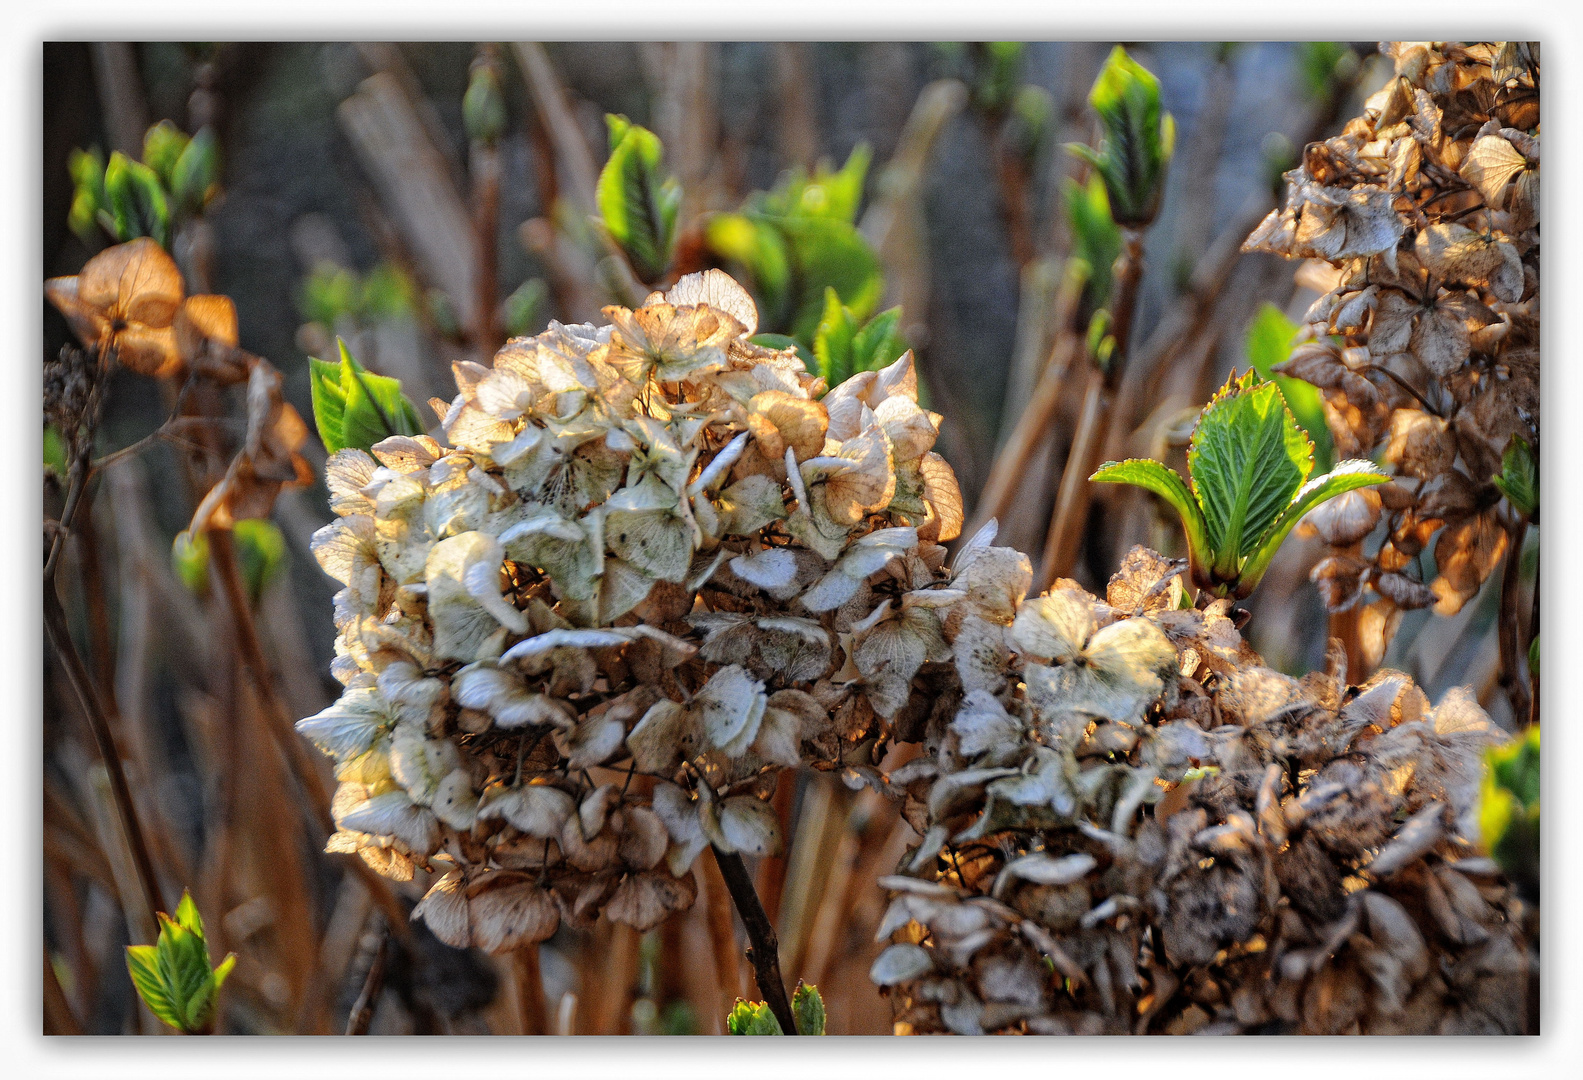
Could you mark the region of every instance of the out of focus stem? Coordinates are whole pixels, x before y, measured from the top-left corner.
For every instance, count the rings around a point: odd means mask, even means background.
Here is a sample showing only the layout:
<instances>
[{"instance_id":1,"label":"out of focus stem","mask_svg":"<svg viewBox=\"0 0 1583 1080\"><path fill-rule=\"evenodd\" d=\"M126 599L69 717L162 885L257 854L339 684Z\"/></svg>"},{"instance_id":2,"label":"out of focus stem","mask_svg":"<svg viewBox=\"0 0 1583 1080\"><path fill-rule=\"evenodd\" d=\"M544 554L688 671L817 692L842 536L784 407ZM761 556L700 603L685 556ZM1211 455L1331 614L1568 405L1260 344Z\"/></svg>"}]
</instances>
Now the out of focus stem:
<instances>
[{"instance_id":1,"label":"out of focus stem","mask_svg":"<svg viewBox=\"0 0 1583 1080\"><path fill-rule=\"evenodd\" d=\"M1063 474L1035 586L1036 592L1045 592L1058 577L1069 574L1075 562L1088 513L1091 491L1088 478L1098 467L1107 440L1116 397L1128 360L1132 324L1143 270L1143 232L1138 229L1125 229L1124 248L1113 269L1112 314L1114 345L1108 364L1102 367L1093 356L1089 381L1079 421Z\"/></svg>"}]
</instances>

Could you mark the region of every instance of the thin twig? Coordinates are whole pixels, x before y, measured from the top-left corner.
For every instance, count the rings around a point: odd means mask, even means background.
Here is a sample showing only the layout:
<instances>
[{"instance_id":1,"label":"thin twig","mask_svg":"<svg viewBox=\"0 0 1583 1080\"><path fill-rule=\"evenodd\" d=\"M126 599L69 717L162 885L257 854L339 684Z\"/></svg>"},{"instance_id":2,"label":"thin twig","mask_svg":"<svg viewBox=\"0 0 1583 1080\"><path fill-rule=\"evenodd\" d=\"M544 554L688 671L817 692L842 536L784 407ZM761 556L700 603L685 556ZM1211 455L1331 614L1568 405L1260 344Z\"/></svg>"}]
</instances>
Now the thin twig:
<instances>
[{"instance_id":1,"label":"thin twig","mask_svg":"<svg viewBox=\"0 0 1583 1080\"><path fill-rule=\"evenodd\" d=\"M752 880L739 854L722 852L717 846L713 852L725 883L752 943L746 954L754 968L758 989L785 1034L799 1034L780 971L778 942L773 925L769 921L754 889Z\"/></svg>"}]
</instances>

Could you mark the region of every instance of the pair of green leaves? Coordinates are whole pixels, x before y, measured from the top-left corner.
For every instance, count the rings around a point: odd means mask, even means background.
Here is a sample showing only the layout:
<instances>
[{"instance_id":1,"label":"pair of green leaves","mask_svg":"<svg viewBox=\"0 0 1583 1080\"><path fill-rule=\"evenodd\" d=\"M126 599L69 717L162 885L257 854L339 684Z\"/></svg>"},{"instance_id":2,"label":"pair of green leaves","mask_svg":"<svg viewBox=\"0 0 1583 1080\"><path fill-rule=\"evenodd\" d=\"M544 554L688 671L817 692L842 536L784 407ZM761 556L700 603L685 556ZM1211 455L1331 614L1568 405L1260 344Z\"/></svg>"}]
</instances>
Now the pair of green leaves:
<instances>
[{"instance_id":1,"label":"pair of green leaves","mask_svg":"<svg viewBox=\"0 0 1583 1080\"><path fill-rule=\"evenodd\" d=\"M239 568L251 602L256 605L268 583L276 577L285 564L286 546L283 534L274 523L266 519L241 519L234 523L233 534ZM184 530L176 536L172 549L172 565L178 577L188 589L198 596L207 595L209 584L209 545L207 535L201 531L196 537Z\"/></svg>"},{"instance_id":2,"label":"pair of green leaves","mask_svg":"<svg viewBox=\"0 0 1583 1080\"><path fill-rule=\"evenodd\" d=\"M1312 443L1297 422L1276 384L1259 380L1256 370L1238 378L1234 373L1201 414L1188 449L1189 482L1160 462L1142 459L1106 463L1090 478L1096 482L1131 483L1161 496L1178 512L1185 528L1194 583L1217 596L1243 598L1252 593L1288 533L1306 513L1334 496L1391 479L1366 460L1345 460L1326 474L1310 480L1313 463Z\"/></svg>"},{"instance_id":3,"label":"pair of green leaves","mask_svg":"<svg viewBox=\"0 0 1583 1080\"><path fill-rule=\"evenodd\" d=\"M320 438L329 454L345 448L366 450L391 435L421 435L424 429L414 405L404 396L399 380L370 373L351 355L343 341L337 339L340 355L339 365L310 357L310 379L314 418Z\"/></svg>"},{"instance_id":4,"label":"pair of green leaves","mask_svg":"<svg viewBox=\"0 0 1583 1080\"><path fill-rule=\"evenodd\" d=\"M135 988L152 1013L161 1021L185 1034L207 1034L212 1028L218 992L237 961L233 953L211 970L202 920L189 893L185 892L173 918L162 911L158 915L160 930L156 945L129 946L126 950L127 966Z\"/></svg>"},{"instance_id":5,"label":"pair of green leaves","mask_svg":"<svg viewBox=\"0 0 1583 1080\"><path fill-rule=\"evenodd\" d=\"M624 116L606 115L611 153L597 180L596 203L607 233L624 254L638 278L648 285L658 282L670 264L676 236L676 225L682 194L680 184L662 171L663 146L654 132L630 122Z\"/></svg>"},{"instance_id":6,"label":"pair of green leaves","mask_svg":"<svg viewBox=\"0 0 1583 1080\"><path fill-rule=\"evenodd\" d=\"M785 1034L766 1002L754 1002L738 999L727 1018L727 1033L731 1035L778 1035ZM824 1035L826 1023L825 1007L816 986L805 985L800 980L792 996L792 1009L799 1035Z\"/></svg>"},{"instance_id":7,"label":"pair of green leaves","mask_svg":"<svg viewBox=\"0 0 1583 1080\"><path fill-rule=\"evenodd\" d=\"M1488 751L1478 813L1481 836L1485 847L1515 883L1519 885L1530 899L1537 900L1539 887L1540 799L1540 727L1534 724L1519 738Z\"/></svg>"},{"instance_id":8,"label":"pair of green leaves","mask_svg":"<svg viewBox=\"0 0 1583 1080\"><path fill-rule=\"evenodd\" d=\"M212 129L205 128L190 138L168 121L162 121L146 131L141 163L117 151L105 162L97 149L72 152L68 165L74 184L74 196L68 219L71 229L86 242L90 242L97 227L121 243L146 235L168 248L176 220L198 213L217 192L219 172L217 143Z\"/></svg>"},{"instance_id":9,"label":"pair of green leaves","mask_svg":"<svg viewBox=\"0 0 1583 1080\"><path fill-rule=\"evenodd\" d=\"M833 287L827 287L823 314L814 335L813 348L818 374L824 377L828 386L834 387L859 372L878 370L900 357L908 348L898 326L902 311L900 307L890 308L861 325L851 308L843 304Z\"/></svg>"},{"instance_id":10,"label":"pair of green leaves","mask_svg":"<svg viewBox=\"0 0 1583 1080\"><path fill-rule=\"evenodd\" d=\"M1083 144L1068 144L1069 151L1092 166L1106 184L1113 218L1118 225L1134 228L1148 226L1157 214L1164 187L1164 177L1174 148L1175 128L1173 116L1161 112L1159 82L1153 74L1135 62L1119 44L1112 50L1087 98L1106 130L1098 151Z\"/></svg>"}]
</instances>

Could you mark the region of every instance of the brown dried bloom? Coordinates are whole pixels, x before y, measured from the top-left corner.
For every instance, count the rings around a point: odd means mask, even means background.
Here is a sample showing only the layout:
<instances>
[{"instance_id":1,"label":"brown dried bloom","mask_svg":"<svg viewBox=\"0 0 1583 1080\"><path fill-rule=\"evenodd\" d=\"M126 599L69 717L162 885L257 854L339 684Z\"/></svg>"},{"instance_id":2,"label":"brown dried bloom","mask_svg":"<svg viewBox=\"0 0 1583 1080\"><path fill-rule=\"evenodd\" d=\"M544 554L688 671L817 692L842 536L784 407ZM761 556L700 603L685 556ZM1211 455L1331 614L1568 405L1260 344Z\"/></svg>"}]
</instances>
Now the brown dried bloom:
<instances>
[{"instance_id":1,"label":"brown dried bloom","mask_svg":"<svg viewBox=\"0 0 1583 1080\"><path fill-rule=\"evenodd\" d=\"M1320 261L1307 276L1329 286L1307 315L1309 337L1279 369L1320 387L1338 452L1351 457L1382 453L1399 478L1371 496L1381 503L1365 512L1361 498L1324 507L1308 523L1339 551L1314 569L1314 578L1332 612L1365 604L1365 653L1377 663L1405 609L1429 607L1451 615L1478 592L1506 551L1513 515L1502 510L1501 493L1491 482L1514 435L1529 443L1537 460L1539 427L1539 47L1537 43L1401 43L1381 44L1397 72L1337 137L1307 147L1302 165L1286 174L1286 200L1250 236L1244 248ZM1353 549L1381 519L1386 526L1371 555ZM1438 576L1420 581L1419 555L1432 546Z\"/></svg>"},{"instance_id":2,"label":"brown dried bloom","mask_svg":"<svg viewBox=\"0 0 1583 1080\"><path fill-rule=\"evenodd\" d=\"M751 344L758 317L746 292L719 270L691 276L636 309L606 308L610 326L561 326L507 344L489 366L457 364L458 394L442 418L446 440L400 437L333 456L326 475L338 521L317 533L313 547L324 569L345 586L336 598L338 703L298 727L337 762L334 850L356 851L383 874L409 879L417 868L443 870L417 911L445 942L502 952L550 936L562 920L584 924L601 914L645 930L696 898L691 865L705 845L762 856L779 848L779 824L766 801L782 766L874 769L887 746L936 703L932 689L952 672L949 639L967 631L991 641L1011 619L992 572L960 589L939 545L961 529L961 498L949 469L931 450L940 419L918 408L912 356L828 393L793 354ZM1001 591L1021 595L1030 574L1023 559L1020 579Z\"/></svg>"},{"instance_id":3,"label":"brown dried bloom","mask_svg":"<svg viewBox=\"0 0 1583 1080\"><path fill-rule=\"evenodd\" d=\"M1101 602L1068 581L1022 606L1009 632L1005 690L969 689L923 737L927 752L886 778L925 840L882 885L894 895L877 937L891 940L870 975L892 997L898 1032L1097 1034L1218 1032L1415 1033L1515 1032L1523 1027L1528 966L1520 933L1520 903L1495 866L1471 847L1482 749L1500 735L1466 689L1453 691L1435 708L1401 672L1381 671L1359 687L1346 685L1344 652L1333 645L1330 670L1295 679L1264 667L1226 617L1226 600L1202 610L1180 608L1182 566L1135 547Z\"/></svg>"}]
</instances>

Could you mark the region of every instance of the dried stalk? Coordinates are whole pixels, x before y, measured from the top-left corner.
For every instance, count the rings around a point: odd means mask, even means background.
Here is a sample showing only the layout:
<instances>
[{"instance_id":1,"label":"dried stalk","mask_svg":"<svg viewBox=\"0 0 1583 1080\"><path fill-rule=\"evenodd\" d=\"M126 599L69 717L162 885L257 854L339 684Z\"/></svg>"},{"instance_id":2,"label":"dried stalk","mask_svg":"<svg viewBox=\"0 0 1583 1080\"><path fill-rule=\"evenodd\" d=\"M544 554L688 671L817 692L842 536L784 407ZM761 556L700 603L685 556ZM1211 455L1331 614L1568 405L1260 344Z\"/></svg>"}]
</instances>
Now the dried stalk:
<instances>
[{"instance_id":1,"label":"dried stalk","mask_svg":"<svg viewBox=\"0 0 1583 1080\"><path fill-rule=\"evenodd\" d=\"M1533 702L1522 671L1526 666L1526 655L1521 647L1521 614L1519 610L1522 548L1528 529L1527 519L1521 519L1508 529L1509 541L1503 571L1498 622L1499 668L1499 683L1510 702L1514 724L1520 727L1533 712Z\"/></svg>"},{"instance_id":2,"label":"dried stalk","mask_svg":"<svg viewBox=\"0 0 1583 1080\"><path fill-rule=\"evenodd\" d=\"M374 1014L378 998L383 988L388 954L390 936L388 928L381 921L378 942L373 959L362 985L359 995L350 1012L345 1033L350 1036L367 1034Z\"/></svg>"},{"instance_id":3,"label":"dried stalk","mask_svg":"<svg viewBox=\"0 0 1583 1080\"><path fill-rule=\"evenodd\" d=\"M1067 461L1034 587L1039 593L1047 590L1056 578L1068 574L1076 559L1078 544L1086 522L1091 486L1087 480L1100 463L1114 409L1117 392L1126 370L1132 322L1143 269L1143 233L1135 228L1124 230L1124 249L1113 272L1114 349L1107 368L1093 367L1079 424Z\"/></svg>"},{"instance_id":4,"label":"dried stalk","mask_svg":"<svg viewBox=\"0 0 1583 1080\"><path fill-rule=\"evenodd\" d=\"M511 956L511 965L515 981L521 1033L527 1035L544 1035L549 1033L548 1005L545 997L540 960L540 946L536 943L517 949Z\"/></svg>"},{"instance_id":5,"label":"dried stalk","mask_svg":"<svg viewBox=\"0 0 1583 1080\"><path fill-rule=\"evenodd\" d=\"M746 955L753 966L759 992L786 1034L799 1034L780 972L779 945L773 925L769 921L754 889L752 880L739 854L722 852L719 848L712 848L713 853L728 891L747 931L751 944Z\"/></svg>"},{"instance_id":6,"label":"dried stalk","mask_svg":"<svg viewBox=\"0 0 1583 1080\"><path fill-rule=\"evenodd\" d=\"M556 73L541 45L535 42L516 42L513 46L536 108L554 151L555 164L566 171L563 192L583 214L597 214L595 199L598 171L593 154L568 104Z\"/></svg>"}]
</instances>

